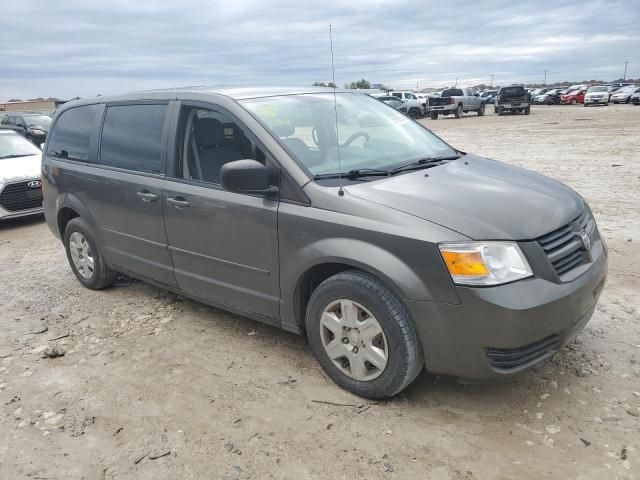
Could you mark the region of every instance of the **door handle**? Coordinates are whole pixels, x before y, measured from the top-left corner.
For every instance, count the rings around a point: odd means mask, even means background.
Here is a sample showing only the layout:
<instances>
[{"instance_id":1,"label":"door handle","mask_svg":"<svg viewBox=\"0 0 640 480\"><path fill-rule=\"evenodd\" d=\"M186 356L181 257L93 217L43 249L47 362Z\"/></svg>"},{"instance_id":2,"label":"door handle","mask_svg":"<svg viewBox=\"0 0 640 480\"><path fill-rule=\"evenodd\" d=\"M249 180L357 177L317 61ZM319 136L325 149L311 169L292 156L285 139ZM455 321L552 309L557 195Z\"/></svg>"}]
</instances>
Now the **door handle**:
<instances>
[{"instance_id":1,"label":"door handle","mask_svg":"<svg viewBox=\"0 0 640 480\"><path fill-rule=\"evenodd\" d=\"M137 192L136 191L136 196L143 201L146 202L156 201L158 199L158 195L145 190Z\"/></svg>"},{"instance_id":2,"label":"door handle","mask_svg":"<svg viewBox=\"0 0 640 480\"><path fill-rule=\"evenodd\" d=\"M173 204L175 208L180 209L186 208L190 207L190 202L181 197L167 197L167 201L172 204Z\"/></svg>"}]
</instances>

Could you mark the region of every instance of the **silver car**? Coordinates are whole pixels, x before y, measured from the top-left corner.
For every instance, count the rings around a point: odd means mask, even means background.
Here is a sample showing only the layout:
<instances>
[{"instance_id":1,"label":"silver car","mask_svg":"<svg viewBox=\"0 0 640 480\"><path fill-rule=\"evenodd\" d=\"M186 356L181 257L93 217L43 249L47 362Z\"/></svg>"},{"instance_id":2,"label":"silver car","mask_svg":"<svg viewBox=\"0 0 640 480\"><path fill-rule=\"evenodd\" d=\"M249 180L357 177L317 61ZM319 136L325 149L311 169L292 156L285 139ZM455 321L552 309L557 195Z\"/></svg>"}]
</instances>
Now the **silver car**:
<instances>
[{"instance_id":1,"label":"silver car","mask_svg":"<svg viewBox=\"0 0 640 480\"><path fill-rule=\"evenodd\" d=\"M604 85L597 86L593 86L589 87L585 95L584 102L584 106L587 107L591 105L608 105L609 99L608 87Z\"/></svg>"},{"instance_id":2,"label":"silver car","mask_svg":"<svg viewBox=\"0 0 640 480\"><path fill-rule=\"evenodd\" d=\"M610 99L614 104L623 103L630 103L631 97L636 93L640 93L640 86L634 85L629 85L631 86L626 86L617 91L612 95Z\"/></svg>"},{"instance_id":3,"label":"silver car","mask_svg":"<svg viewBox=\"0 0 640 480\"><path fill-rule=\"evenodd\" d=\"M0 130L0 220L42 213L42 194L40 177L41 161L41 150L23 137L12 131L6 130Z\"/></svg>"}]
</instances>

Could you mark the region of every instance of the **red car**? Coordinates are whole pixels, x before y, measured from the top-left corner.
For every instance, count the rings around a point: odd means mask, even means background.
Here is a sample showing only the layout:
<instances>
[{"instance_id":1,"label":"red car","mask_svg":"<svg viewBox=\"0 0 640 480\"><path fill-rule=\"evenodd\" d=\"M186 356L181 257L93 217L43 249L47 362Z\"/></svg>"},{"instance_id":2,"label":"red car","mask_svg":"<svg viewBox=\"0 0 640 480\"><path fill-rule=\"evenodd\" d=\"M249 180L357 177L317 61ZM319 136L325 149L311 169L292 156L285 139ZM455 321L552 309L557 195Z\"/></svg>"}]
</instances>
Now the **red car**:
<instances>
[{"instance_id":1,"label":"red car","mask_svg":"<svg viewBox=\"0 0 640 480\"><path fill-rule=\"evenodd\" d=\"M586 90L575 90L560 96L560 104L579 104L577 103L583 104Z\"/></svg>"}]
</instances>

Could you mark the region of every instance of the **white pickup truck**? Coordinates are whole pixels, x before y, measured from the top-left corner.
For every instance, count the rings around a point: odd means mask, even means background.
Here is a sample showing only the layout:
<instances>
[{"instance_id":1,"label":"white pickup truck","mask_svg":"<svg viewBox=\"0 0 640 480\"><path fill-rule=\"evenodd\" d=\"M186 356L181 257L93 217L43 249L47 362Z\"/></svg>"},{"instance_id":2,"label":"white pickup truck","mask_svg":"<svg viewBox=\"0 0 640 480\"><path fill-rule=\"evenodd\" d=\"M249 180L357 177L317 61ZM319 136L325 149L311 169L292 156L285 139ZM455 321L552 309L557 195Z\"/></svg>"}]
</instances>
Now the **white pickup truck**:
<instances>
[{"instance_id":1,"label":"white pickup truck","mask_svg":"<svg viewBox=\"0 0 640 480\"><path fill-rule=\"evenodd\" d=\"M427 109L431 119L436 120L439 115L445 115L454 114L456 118L462 117L465 112L475 111L480 116L484 115L485 111L485 101L473 92L472 88L450 88L442 91L440 97L433 98L429 98Z\"/></svg>"}]
</instances>

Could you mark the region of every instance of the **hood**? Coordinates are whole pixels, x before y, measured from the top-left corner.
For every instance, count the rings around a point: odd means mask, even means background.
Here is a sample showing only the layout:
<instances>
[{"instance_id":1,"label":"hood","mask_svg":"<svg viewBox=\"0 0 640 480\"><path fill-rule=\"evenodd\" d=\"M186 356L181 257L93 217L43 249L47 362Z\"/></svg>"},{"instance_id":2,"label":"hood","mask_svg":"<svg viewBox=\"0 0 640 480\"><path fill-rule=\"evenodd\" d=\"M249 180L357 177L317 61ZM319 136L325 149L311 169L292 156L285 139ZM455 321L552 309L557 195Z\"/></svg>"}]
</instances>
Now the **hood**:
<instances>
[{"instance_id":1,"label":"hood","mask_svg":"<svg viewBox=\"0 0 640 480\"><path fill-rule=\"evenodd\" d=\"M435 167L361 184L350 185L344 188L351 195L401 211L456 231L472 239L481 240L530 240L550 232L568 223L579 215L585 206L581 197L567 186L555 180L527 170L472 155L466 155L460 159Z\"/></svg>"},{"instance_id":2,"label":"hood","mask_svg":"<svg viewBox=\"0 0 640 480\"><path fill-rule=\"evenodd\" d=\"M4 159L0 159L0 184L9 183L41 177L41 154L36 154L23 157Z\"/></svg>"}]
</instances>

